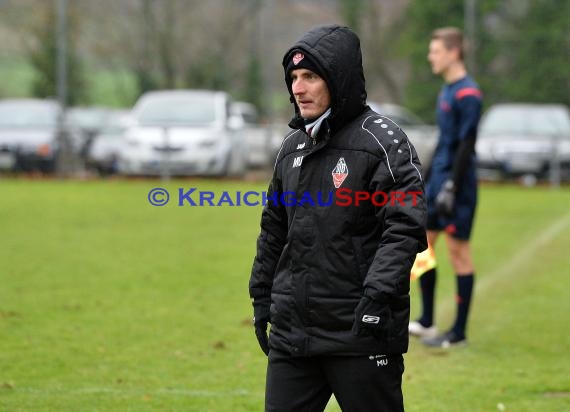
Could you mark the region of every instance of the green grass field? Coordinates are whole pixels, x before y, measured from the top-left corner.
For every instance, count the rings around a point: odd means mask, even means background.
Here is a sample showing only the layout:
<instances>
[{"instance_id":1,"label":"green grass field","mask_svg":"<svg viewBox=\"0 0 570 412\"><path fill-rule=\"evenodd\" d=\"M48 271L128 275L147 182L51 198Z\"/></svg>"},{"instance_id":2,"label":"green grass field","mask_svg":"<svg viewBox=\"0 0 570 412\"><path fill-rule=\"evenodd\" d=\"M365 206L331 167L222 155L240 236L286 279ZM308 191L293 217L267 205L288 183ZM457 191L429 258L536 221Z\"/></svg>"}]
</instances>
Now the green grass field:
<instances>
[{"instance_id":1,"label":"green grass field","mask_svg":"<svg viewBox=\"0 0 570 412\"><path fill-rule=\"evenodd\" d=\"M0 179L0 411L259 411L263 409L265 358L258 348L250 324L251 313L247 287L258 229L261 207L177 207L174 199L164 207L151 207L146 198L151 187L163 186L160 181L37 181ZM413 340L406 360L404 392L407 411L570 411L570 364L568 360L570 312L570 191L508 186L483 186L473 244L478 271L469 346L448 352L429 351ZM437 314L440 326L447 327L454 315L454 278L444 256L444 242L436 247L441 257ZM175 198L177 188L223 191L265 190L264 183L182 180L165 185ZM417 284L412 286L413 314L418 314ZM328 411L340 410L332 401Z\"/></svg>"}]
</instances>

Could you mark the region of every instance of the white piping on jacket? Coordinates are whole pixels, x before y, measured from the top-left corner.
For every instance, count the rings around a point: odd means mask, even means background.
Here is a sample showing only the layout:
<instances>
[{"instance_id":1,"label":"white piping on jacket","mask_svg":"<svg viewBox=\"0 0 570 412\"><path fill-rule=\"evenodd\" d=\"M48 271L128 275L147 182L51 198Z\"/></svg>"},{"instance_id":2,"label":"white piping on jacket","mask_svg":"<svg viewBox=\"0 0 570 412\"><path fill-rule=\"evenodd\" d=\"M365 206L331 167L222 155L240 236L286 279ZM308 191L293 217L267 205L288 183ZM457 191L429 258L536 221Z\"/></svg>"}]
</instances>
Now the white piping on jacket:
<instances>
[{"instance_id":1,"label":"white piping on jacket","mask_svg":"<svg viewBox=\"0 0 570 412\"><path fill-rule=\"evenodd\" d=\"M396 180L392 171L389 160L387 152L384 147L379 141L377 137L368 129L364 127L365 122L370 118L375 116L369 116L363 121L362 126L361 126L363 130L367 131L376 141L385 153L387 162L387 164L388 168L395 184Z\"/></svg>"}]
</instances>

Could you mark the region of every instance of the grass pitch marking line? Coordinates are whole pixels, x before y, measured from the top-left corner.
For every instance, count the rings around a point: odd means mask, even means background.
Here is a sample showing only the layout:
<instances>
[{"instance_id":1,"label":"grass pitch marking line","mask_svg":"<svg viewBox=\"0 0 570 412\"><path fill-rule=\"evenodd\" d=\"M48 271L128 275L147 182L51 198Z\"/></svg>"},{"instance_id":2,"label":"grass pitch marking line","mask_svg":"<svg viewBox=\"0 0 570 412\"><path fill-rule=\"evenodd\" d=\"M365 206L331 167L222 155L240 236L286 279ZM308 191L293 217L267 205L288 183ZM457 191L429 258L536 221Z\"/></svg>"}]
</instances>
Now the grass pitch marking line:
<instances>
[{"instance_id":1,"label":"grass pitch marking line","mask_svg":"<svg viewBox=\"0 0 570 412\"><path fill-rule=\"evenodd\" d=\"M490 287L492 287L497 280L508 276L518 275L518 271L523 267L535 256L537 251L551 242L562 232L570 226L570 213L568 213L561 218L558 218L549 226L542 231L530 241L512 255L510 259L505 262L497 269L489 273L478 283L477 292L482 292Z\"/></svg>"},{"instance_id":2,"label":"grass pitch marking line","mask_svg":"<svg viewBox=\"0 0 570 412\"><path fill-rule=\"evenodd\" d=\"M518 275L518 271L526 265L533 257L539 249L550 243L553 239L570 226L570 213L568 213L561 218L557 218L551 225L547 227L531 240L518 250L506 261L497 269L490 272L483 278L476 281L476 287L475 294L484 294L486 290L494 286L497 281L509 277ZM441 304L443 312L447 312L455 307L455 303L447 300Z\"/></svg>"}]
</instances>

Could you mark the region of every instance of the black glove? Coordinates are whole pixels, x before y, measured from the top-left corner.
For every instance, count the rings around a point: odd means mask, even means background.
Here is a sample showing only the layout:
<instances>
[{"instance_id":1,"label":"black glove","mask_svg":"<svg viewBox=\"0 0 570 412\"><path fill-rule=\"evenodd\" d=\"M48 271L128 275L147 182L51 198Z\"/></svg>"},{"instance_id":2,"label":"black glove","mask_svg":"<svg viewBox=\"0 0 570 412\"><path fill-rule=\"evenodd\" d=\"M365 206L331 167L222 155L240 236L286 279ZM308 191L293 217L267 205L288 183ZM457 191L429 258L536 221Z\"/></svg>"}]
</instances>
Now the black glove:
<instances>
[{"instance_id":1,"label":"black glove","mask_svg":"<svg viewBox=\"0 0 570 412\"><path fill-rule=\"evenodd\" d=\"M253 300L254 314L253 323L255 330L255 334L259 344L263 352L267 355L269 354L269 345L267 331L267 327L270 320L270 297L265 297L263 298L258 298Z\"/></svg>"},{"instance_id":2,"label":"black glove","mask_svg":"<svg viewBox=\"0 0 570 412\"><path fill-rule=\"evenodd\" d=\"M436 208L438 214L444 217L450 217L453 215L453 211L455 204L455 186L452 180L447 180L442 187L436 198L435 204Z\"/></svg>"},{"instance_id":3,"label":"black glove","mask_svg":"<svg viewBox=\"0 0 570 412\"><path fill-rule=\"evenodd\" d=\"M355 318L352 329L352 334L359 336L367 336L384 337L391 319L391 312L387 303L376 301L367 296L363 296L360 301L355 310Z\"/></svg>"}]
</instances>

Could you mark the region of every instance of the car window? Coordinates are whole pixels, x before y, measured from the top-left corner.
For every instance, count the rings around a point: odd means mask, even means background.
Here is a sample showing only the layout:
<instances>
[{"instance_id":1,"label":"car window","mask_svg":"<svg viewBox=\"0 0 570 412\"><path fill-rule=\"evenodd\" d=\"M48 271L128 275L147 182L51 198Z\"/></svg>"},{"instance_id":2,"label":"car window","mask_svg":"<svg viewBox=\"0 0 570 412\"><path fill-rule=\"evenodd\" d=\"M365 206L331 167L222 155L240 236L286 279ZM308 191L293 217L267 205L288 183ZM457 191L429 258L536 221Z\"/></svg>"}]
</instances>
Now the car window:
<instances>
[{"instance_id":1,"label":"car window","mask_svg":"<svg viewBox=\"0 0 570 412\"><path fill-rule=\"evenodd\" d=\"M58 111L53 105L45 104L47 105L24 102L20 103L12 103L0 104L0 127L5 128L13 127L20 128L32 128L36 127L43 128L51 128L56 127Z\"/></svg>"},{"instance_id":2,"label":"car window","mask_svg":"<svg viewBox=\"0 0 570 412\"><path fill-rule=\"evenodd\" d=\"M553 109L511 108L503 108L489 111L482 122L481 129L481 134L515 134L520 136L535 135L553 135L566 134L570 132L570 121L568 117L568 113L563 110Z\"/></svg>"},{"instance_id":3,"label":"car window","mask_svg":"<svg viewBox=\"0 0 570 412\"><path fill-rule=\"evenodd\" d=\"M129 126L130 115L126 114L121 114L111 113L108 117L106 122L103 126L101 132L110 134L117 133L121 133L125 131Z\"/></svg>"},{"instance_id":4,"label":"car window","mask_svg":"<svg viewBox=\"0 0 570 412\"><path fill-rule=\"evenodd\" d=\"M199 96L161 96L153 97L143 101L140 106L136 109L135 116L136 120L142 125L152 126L153 125L173 125L196 126L206 126L216 121L216 109L214 96L201 95Z\"/></svg>"},{"instance_id":5,"label":"car window","mask_svg":"<svg viewBox=\"0 0 570 412\"><path fill-rule=\"evenodd\" d=\"M248 103L233 103L230 109L230 113L232 116L236 116L240 118L245 124L252 125L256 125L259 121L257 112L254 106Z\"/></svg>"},{"instance_id":6,"label":"car window","mask_svg":"<svg viewBox=\"0 0 570 412\"><path fill-rule=\"evenodd\" d=\"M257 116L255 113L246 112L242 112L242 114L241 114L244 121L248 124L253 124L251 125L257 124L258 121Z\"/></svg>"}]
</instances>

